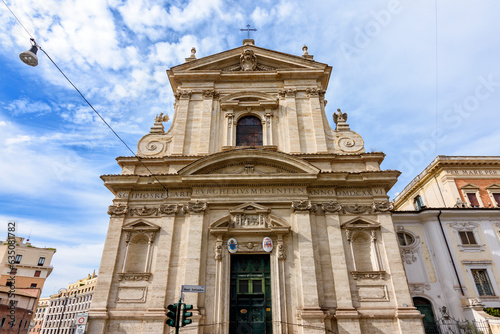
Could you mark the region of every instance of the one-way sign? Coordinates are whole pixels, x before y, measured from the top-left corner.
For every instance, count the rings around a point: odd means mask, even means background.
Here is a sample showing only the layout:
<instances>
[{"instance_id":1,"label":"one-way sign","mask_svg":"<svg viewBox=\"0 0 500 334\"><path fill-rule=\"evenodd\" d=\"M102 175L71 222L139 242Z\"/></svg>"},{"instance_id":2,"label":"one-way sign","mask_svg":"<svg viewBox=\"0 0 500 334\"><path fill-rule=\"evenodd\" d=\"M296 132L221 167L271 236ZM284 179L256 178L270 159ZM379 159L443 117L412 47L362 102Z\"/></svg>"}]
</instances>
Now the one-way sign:
<instances>
[{"instance_id":1,"label":"one-way sign","mask_svg":"<svg viewBox=\"0 0 500 334\"><path fill-rule=\"evenodd\" d=\"M182 285L182 292L199 293L205 293L205 286L193 285Z\"/></svg>"}]
</instances>

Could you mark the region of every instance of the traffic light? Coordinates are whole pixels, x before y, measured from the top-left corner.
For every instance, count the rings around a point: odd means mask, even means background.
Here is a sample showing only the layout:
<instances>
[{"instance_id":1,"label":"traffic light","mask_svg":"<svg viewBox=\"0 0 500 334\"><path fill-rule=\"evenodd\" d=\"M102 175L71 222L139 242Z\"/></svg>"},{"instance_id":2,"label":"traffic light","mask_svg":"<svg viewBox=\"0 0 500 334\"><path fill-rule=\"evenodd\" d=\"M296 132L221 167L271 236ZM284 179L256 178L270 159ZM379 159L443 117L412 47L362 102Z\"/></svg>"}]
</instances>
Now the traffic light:
<instances>
[{"instance_id":1,"label":"traffic light","mask_svg":"<svg viewBox=\"0 0 500 334\"><path fill-rule=\"evenodd\" d=\"M192 316L193 313L191 312L186 312L193 309L193 305L186 304L182 304L184 305L182 312L182 317L181 326L183 327L192 323L192 319L187 319Z\"/></svg>"},{"instance_id":2,"label":"traffic light","mask_svg":"<svg viewBox=\"0 0 500 334\"><path fill-rule=\"evenodd\" d=\"M180 304L174 303L176 304L170 304L166 307L169 311L167 314L168 319L165 323L171 327L177 327L178 325L178 309Z\"/></svg>"}]
</instances>

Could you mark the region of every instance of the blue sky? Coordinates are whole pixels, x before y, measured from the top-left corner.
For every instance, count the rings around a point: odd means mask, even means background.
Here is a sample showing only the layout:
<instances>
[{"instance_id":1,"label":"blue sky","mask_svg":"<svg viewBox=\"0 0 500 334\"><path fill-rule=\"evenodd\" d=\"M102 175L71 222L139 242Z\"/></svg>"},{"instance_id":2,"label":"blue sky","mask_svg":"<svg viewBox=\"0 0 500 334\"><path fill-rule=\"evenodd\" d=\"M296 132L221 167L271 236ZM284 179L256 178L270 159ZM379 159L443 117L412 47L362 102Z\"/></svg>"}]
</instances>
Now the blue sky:
<instances>
[{"instance_id":1,"label":"blue sky","mask_svg":"<svg viewBox=\"0 0 500 334\"><path fill-rule=\"evenodd\" d=\"M492 0L476 1L433 1L428 0L354 1L243 1L203 0L182 1L21 0L7 2L36 39L111 125L134 150L140 137L150 131L155 114L162 112L173 116L173 95L164 70L183 62L194 45L198 58L240 46L246 35L238 30L249 24L259 30L252 34L257 46L301 56L304 43L317 61L331 65L333 71L327 95L327 115L332 125L332 112L339 108L348 113L350 128L364 136L366 151L382 151L388 154L382 168L401 170L403 174L391 193L391 198L438 155L498 155L500 112L500 43L498 38L500 3ZM0 222L17 221L19 236L27 237L30 232L33 245L58 248L52 263L55 269L47 281L42 295L48 295L98 269L108 223L107 206L111 204L112 196L102 183L100 175L120 172L114 157L131 155L97 117L43 54L39 52L39 66L32 68L22 63L17 55L30 47L29 37L1 3L0 16L0 155Z\"/></svg>"}]
</instances>

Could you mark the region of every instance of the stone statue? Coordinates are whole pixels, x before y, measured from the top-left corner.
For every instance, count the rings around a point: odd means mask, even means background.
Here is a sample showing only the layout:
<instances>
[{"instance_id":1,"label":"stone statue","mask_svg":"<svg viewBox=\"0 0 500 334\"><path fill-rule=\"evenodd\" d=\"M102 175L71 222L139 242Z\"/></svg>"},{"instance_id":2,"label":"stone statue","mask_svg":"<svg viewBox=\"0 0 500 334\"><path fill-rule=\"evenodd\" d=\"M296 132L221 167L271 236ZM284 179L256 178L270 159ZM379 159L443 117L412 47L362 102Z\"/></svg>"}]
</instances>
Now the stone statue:
<instances>
[{"instance_id":1,"label":"stone statue","mask_svg":"<svg viewBox=\"0 0 500 334\"><path fill-rule=\"evenodd\" d=\"M334 112L333 117L335 124L341 123L345 123L347 121L347 117L348 117L347 113L343 113L342 114L341 109L337 109L337 113L335 113Z\"/></svg>"},{"instance_id":2,"label":"stone statue","mask_svg":"<svg viewBox=\"0 0 500 334\"><path fill-rule=\"evenodd\" d=\"M158 123L167 122L169 120L169 116L167 115L163 115L163 113L161 113L155 117L155 122Z\"/></svg>"}]
</instances>

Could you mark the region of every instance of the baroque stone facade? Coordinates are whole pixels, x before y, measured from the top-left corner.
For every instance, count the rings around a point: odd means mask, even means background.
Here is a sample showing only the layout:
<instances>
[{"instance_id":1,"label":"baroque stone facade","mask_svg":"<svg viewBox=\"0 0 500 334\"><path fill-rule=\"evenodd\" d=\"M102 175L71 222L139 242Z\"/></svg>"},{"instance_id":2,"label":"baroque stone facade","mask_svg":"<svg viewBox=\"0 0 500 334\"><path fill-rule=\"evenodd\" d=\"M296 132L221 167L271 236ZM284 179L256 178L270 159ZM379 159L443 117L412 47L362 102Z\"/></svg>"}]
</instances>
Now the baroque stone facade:
<instances>
[{"instance_id":1,"label":"baroque stone facade","mask_svg":"<svg viewBox=\"0 0 500 334\"><path fill-rule=\"evenodd\" d=\"M176 99L172 125L166 133L163 127L164 115L158 115L152 128L138 143L140 162L134 157L118 157L123 174L102 176L106 186L116 196L107 213L111 216L96 289L89 316L89 333L167 333L166 306L177 301L183 284L207 286L204 294L185 293L185 302L194 305L194 323L182 329L189 333L422 333L421 315L413 306L393 225L387 194L400 172L380 170L384 153L365 153L363 139L348 126L346 113L339 110L335 113L336 130L332 130L326 117L324 97L332 67L313 60L307 52L301 57L256 47L251 40L245 40L243 46L200 59L192 55L187 62L167 71Z\"/></svg>"}]
</instances>

